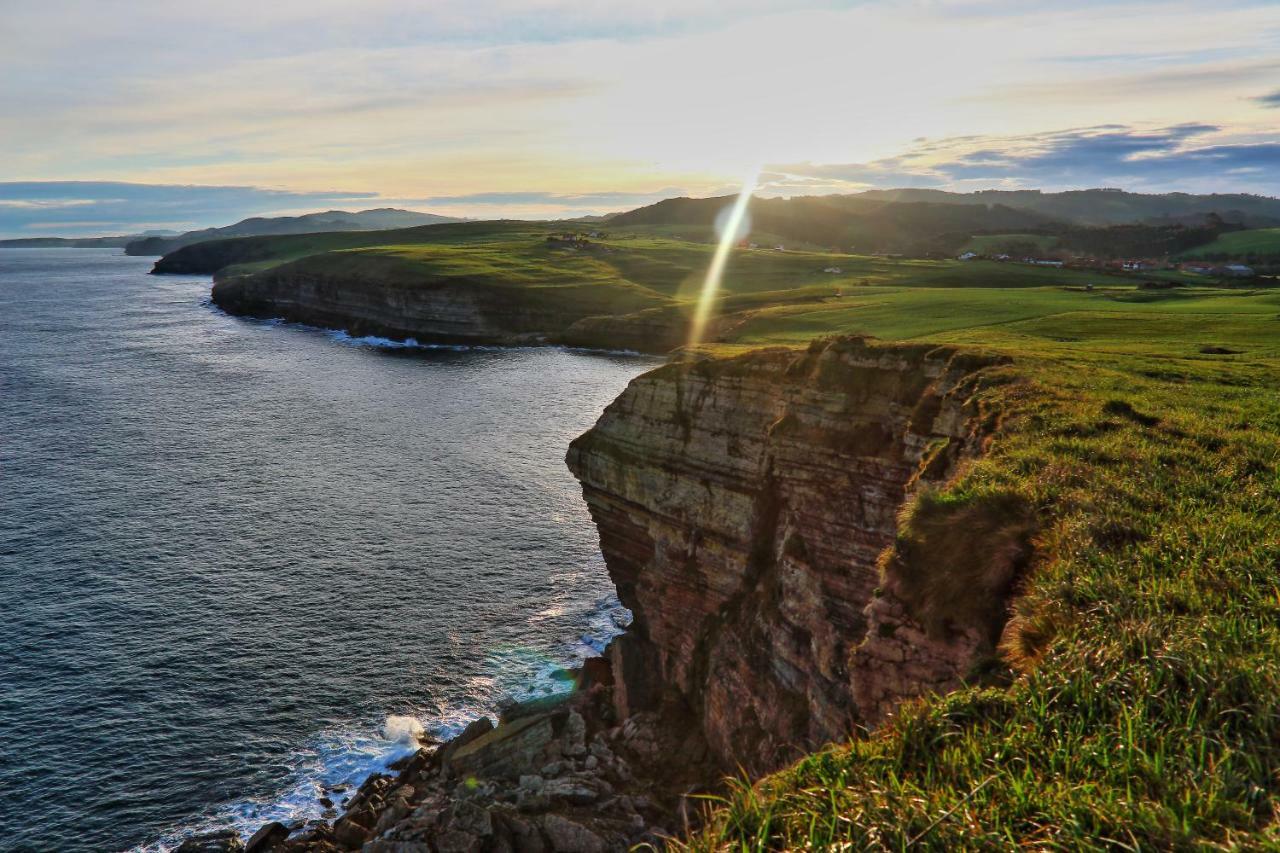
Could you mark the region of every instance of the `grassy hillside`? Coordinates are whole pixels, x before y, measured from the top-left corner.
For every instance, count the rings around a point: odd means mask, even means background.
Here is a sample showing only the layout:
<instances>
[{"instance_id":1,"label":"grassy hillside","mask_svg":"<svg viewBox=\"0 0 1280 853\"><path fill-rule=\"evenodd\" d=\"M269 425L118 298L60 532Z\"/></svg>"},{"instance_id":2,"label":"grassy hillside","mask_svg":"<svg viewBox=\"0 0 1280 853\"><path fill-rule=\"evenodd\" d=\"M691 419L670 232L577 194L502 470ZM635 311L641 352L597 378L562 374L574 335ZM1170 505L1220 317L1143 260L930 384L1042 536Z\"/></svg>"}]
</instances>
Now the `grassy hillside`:
<instances>
[{"instance_id":1,"label":"grassy hillside","mask_svg":"<svg viewBox=\"0 0 1280 853\"><path fill-rule=\"evenodd\" d=\"M1198 222L1207 214L1214 213L1231 222L1242 222L1256 228L1280 224L1280 199L1250 194L1208 194L1196 195L1184 193L1146 194L1110 189L1093 189L1058 192L1042 192L1038 190L985 190L969 193L959 193L927 189L866 190L859 197L883 201L924 202L935 204L1001 205L1038 214L1060 222L1098 226L1145 222Z\"/></svg>"},{"instance_id":2,"label":"grassy hillside","mask_svg":"<svg viewBox=\"0 0 1280 853\"><path fill-rule=\"evenodd\" d=\"M707 354L730 354L765 345L803 346L816 337L844 332L960 345L1012 355L1012 364L990 369L973 391L975 403L999 426L989 453L943 489L921 495L902 517L900 539L925 566L936 606L998 607L1004 603L969 600L947 571L955 553L982 555L988 543L968 536L967 518L998 518L1011 499L1034 507L1039 531L998 655L975 669L965 690L909 705L881 730L807 757L786 770L713 801L706 830L682 841L696 850L798 848L981 850L994 849L1280 849L1280 515L1280 290L1144 289L1135 278L983 262L925 261L814 252L739 249L731 257ZM618 328L683 329L712 248L651 226L608 227L610 237L573 248L544 239L557 225L465 223L381 235L323 235L252 243L231 273L265 269L390 278L409 287L462 281L547 305L564 299L609 316Z\"/></svg>"},{"instance_id":3,"label":"grassy hillside","mask_svg":"<svg viewBox=\"0 0 1280 853\"><path fill-rule=\"evenodd\" d=\"M791 198L753 198L750 207L751 239L768 246L776 239L847 251L922 254L931 252L950 253L962 246L972 232L1027 229L1049 225L1051 220L1034 212L1017 210L1001 205L964 205L882 201L855 195L835 195ZM704 228L711 238L711 226L719 213L732 204L732 197L697 199L683 198L669 199L615 216L608 222L610 228L634 226L679 226Z\"/></svg>"},{"instance_id":4,"label":"grassy hillside","mask_svg":"<svg viewBox=\"0 0 1280 853\"><path fill-rule=\"evenodd\" d=\"M994 234L992 235L975 235L961 247L961 252L974 252L980 254L1020 253L1024 248L1030 248L1038 252L1046 252L1054 248L1058 242L1056 236L1043 234Z\"/></svg>"},{"instance_id":5,"label":"grassy hillside","mask_svg":"<svg viewBox=\"0 0 1280 853\"><path fill-rule=\"evenodd\" d=\"M185 246L200 242L246 236L299 234L325 232L362 231L385 229L400 229L424 225L460 221L455 218L392 208L382 208L355 212L335 210L285 217L252 217L225 227L203 229L170 236L152 236L133 240L126 244L126 255L163 255Z\"/></svg>"},{"instance_id":6,"label":"grassy hillside","mask_svg":"<svg viewBox=\"0 0 1280 853\"><path fill-rule=\"evenodd\" d=\"M694 850L803 848L973 850L1007 849L1276 849L1280 844L1280 459L1280 293L1208 290L1079 292L1057 288L1006 290L870 288L849 298L806 308L768 309L741 327L725 352L763 343L795 344L836 330L966 345L1012 355L1014 364L992 370L975 390L975 402L1002 425L989 453L941 491L921 495L903 517L899 537L935 576L936 594L952 605L967 593L946 582L954 553L983 553L983 541L965 541L960 519L999 514L1012 498L1037 508L1033 563L1023 579L997 658L976 669L966 690L909 704L881 731L831 747L755 784L741 783L714 807L707 830L685 841Z\"/></svg>"},{"instance_id":7,"label":"grassy hillside","mask_svg":"<svg viewBox=\"0 0 1280 853\"><path fill-rule=\"evenodd\" d=\"M1240 259L1251 257L1280 258L1280 228L1267 228L1224 233L1212 242L1187 251L1181 256L1188 258Z\"/></svg>"}]
</instances>

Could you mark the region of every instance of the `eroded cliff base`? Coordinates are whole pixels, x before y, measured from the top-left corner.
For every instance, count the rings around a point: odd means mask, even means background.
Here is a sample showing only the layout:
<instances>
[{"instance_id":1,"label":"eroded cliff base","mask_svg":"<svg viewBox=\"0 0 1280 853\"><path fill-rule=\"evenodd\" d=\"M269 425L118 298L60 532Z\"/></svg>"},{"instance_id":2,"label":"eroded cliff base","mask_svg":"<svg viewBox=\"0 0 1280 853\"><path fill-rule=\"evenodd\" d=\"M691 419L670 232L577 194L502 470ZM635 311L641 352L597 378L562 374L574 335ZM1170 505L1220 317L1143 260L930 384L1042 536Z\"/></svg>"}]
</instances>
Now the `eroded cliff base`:
<instances>
[{"instance_id":1,"label":"eroded cliff base","mask_svg":"<svg viewBox=\"0 0 1280 853\"><path fill-rule=\"evenodd\" d=\"M710 789L718 774L697 728L668 708L666 714L640 713L625 720L617 718L608 664L598 658L587 665L586 680L575 693L508 707L496 728L487 717L475 722L458 737L437 748L426 748L400 763L397 776L374 775L340 804L345 813L332 823L320 820L298 828L269 823L247 846L255 853L271 850L292 853L329 853L362 849L371 853L460 853L464 851L570 851L597 853L627 850L644 842L661 848L663 839L697 825L702 805L690 796ZM183 853L240 851L238 840L221 836L190 840Z\"/></svg>"}]
</instances>

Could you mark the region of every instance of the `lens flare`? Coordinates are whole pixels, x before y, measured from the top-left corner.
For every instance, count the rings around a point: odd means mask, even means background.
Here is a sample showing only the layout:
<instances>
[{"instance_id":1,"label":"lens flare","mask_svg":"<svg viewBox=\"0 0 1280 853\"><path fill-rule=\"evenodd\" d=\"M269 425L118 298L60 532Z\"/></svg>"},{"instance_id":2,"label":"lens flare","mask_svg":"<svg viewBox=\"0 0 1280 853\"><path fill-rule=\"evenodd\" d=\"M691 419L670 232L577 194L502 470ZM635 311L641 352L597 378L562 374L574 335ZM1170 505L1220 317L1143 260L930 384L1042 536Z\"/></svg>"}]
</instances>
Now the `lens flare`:
<instances>
[{"instance_id":1,"label":"lens flare","mask_svg":"<svg viewBox=\"0 0 1280 853\"><path fill-rule=\"evenodd\" d=\"M746 178L725 222L714 254L706 274L690 328L689 345L696 346L702 341L715 299L719 291L730 251L739 237L739 231L744 223L752 193L757 185L758 171L753 170Z\"/></svg>"}]
</instances>

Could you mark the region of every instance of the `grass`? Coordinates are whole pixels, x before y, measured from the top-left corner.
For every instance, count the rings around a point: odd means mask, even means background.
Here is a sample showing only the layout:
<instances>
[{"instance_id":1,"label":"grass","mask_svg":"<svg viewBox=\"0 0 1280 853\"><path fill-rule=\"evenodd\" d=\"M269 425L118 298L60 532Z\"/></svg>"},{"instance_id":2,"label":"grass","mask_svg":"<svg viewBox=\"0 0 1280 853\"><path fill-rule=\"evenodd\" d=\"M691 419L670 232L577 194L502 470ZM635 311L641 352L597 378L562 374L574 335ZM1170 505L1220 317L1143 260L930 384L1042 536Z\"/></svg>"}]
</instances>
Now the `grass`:
<instances>
[{"instance_id":1,"label":"grass","mask_svg":"<svg viewBox=\"0 0 1280 853\"><path fill-rule=\"evenodd\" d=\"M1280 228L1265 228L1224 233L1212 242L1184 253L1182 257L1189 259L1224 255L1233 258L1244 258L1250 256L1280 256Z\"/></svg>"},{"instance_id":2,"label":"grass","mask_svg":"<svg viewBox=\"0 0 1280 853\"><path fill-rule=\"evenodd\" d=\"M1032 511L1031 566L1021 579L998 659L985 664L965 690L908 704L883 728L865 737L833 746L755 784L740 781L713 807L706 829L680 843L693 850L823 849L1280 849L1280 396L1280 298L1272 292L1184 291L1083 293L1049 289L991 292L897 288L869 291L863 304L763 315L726 349L762 341L791 343L834 330L865 330L886 337L964 344L1013 356L1011 365L991 369L976 396L983 409L1000 412L1004 421L989 452L940 492L922 496L907 512L888 564L908 562L917 588L942 585L920 608L921 619L973 605L971 595L947 581L953 570L973 583L1010 543L991 539L1025 530L977 522ZM1207 343L1230 354L1204 354Z\"/></svg>"},{"instance_id":3,"label":"grass","mask_svg":"<svg viewBox=\"0 0 1280 853\"><path fill-rule=\"evenodd\" d=\"M1058 242L1058 238L1052 235L1032 234L1000 234L998 235L974 235L960 251L965 252L971 251L980 254L997 254L1022 249L1033 245L1037 251L1046 252L1054 248Z\"/></svg>"}]
</instances>

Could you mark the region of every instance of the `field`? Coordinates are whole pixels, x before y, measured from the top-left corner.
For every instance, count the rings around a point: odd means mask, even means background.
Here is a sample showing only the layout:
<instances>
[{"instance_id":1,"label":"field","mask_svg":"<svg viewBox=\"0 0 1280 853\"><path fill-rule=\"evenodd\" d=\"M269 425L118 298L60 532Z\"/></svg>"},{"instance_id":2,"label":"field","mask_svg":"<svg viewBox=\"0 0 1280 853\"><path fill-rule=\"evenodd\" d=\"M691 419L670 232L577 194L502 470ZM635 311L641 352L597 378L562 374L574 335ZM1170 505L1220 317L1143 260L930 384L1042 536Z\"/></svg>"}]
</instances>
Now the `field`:
<instances>
[{"instance_id":1,"label":"field","mask_svg":"<svg viewBox=\"0 0 1280 853\"><path fill-rule=\"evenodd\" d=\"M1266 228L1224 233L1212 242L1183 253L1184 258L1199 258L1223 256L1234 258L1245 258L1251 256L1280 257L1280 228Z\"/></svg>"},{"instance_id":2,"label":"field","mask_svg":"<svg viewBox=\"0 0 1280 853\"><path fill-rule=\"evenodd\" d=\"M1047 251L1055 247L1058 242L1058 238L1052 235L1030 234L1000 234L998 235L974 235L964 247L961 252L974 252L980 254L993 254L1006 253L1019 247L1034 246L1037 251Z\"/></svg>"},{"instance_id":3,"label":"field","mask_svg":"<svg viewBox=\"0 0 1280 853\"><path fill-rule=\"evenodd\" d=\"M966 535L965 518L999 518L1011 501L1035 509L1034 554L996 656L973 671L969 688L909 705L873 735L831 746L764 780L736 782L727 796L708 799L708 827L679 843L693 850L840 849L1014 850L1019 849L1279 849L1280 845L1280 391L1280 292L1191 289L1148 291L1118 286L1089 292L1066 288L993 289L868 288L814 307L767 307L737 329L732 341L707 348L732 353L760 344L797 345L836 330L968 346L1013 357L976 388L975 403L1001 420L1000 434L987 455L941 491L921 495L903 517L899 536L926 565L937 566L940 597L962 602L969 591L946 583L945 567L954 548L980 554L988 543ZM933 541L940 516L955 535Z\"/></svg>"},{"instance_id":4,"label":"field","mask_svg":"<svg viewBox=\"0 0 1280 853\"><path fill-rule=\"evenodd\" d=\"M1011 501L1034 510L1034 552L997 655L976 668L966 689L908 705L881 730L825 750L763 780L738 782L727 797L709 799L706 829L673 844L698 850L798 848L977 850L1000 849L1280 849L1280 338L1280 289L1143 288L1132 278L988 262L920 261L815 252L739 249L732 255L710 340L698 345L707 356L727 355L762 346L803 346L813 338L840 333L952 344L1011 356L1011 364L989 369L972 400L1001 426L989 452L944 489L922 494L901 519L900 536L936 570L940 593L961 602L971 590L947 584L947 563L974 516L998 522ZM285 239L240 272L293 262L349 276L393 276L412 287L443 280L503 288L530 300L586 299L617 321L656 316L683 329L712 247L668 232L628 228L575 249L546 242L547 229L518 224L469 223L371 247L368 234ZM958 546L981 555L990 544L975 536ZM955 536L931 540L941 517Z\"/></svg>"}]
</instances>

